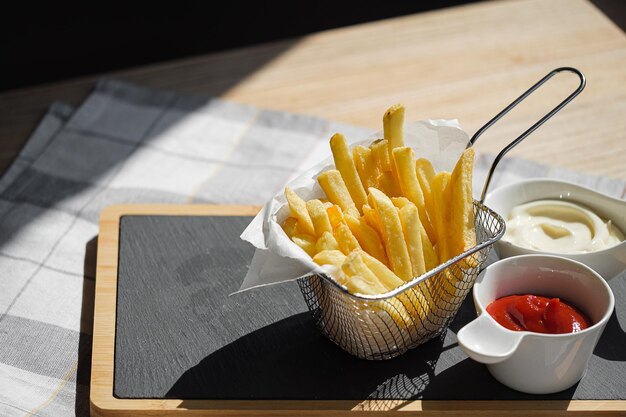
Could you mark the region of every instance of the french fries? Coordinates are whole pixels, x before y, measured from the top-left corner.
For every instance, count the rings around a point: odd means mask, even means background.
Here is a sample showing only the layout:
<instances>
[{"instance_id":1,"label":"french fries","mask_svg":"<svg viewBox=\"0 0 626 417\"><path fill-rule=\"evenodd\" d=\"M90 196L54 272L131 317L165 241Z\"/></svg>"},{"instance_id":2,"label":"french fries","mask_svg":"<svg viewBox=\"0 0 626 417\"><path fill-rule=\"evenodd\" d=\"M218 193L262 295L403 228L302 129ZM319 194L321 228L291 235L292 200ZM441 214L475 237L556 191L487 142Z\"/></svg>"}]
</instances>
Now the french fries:
<instances>
[{"instance_id":1,"label":"french fries","mask_svg":"<svg viewBox=\"0 0 626 417\"><path fill-rule=\"evenodd\" d=\"M387 195L391 197L395 197L402 196L402 192L399 184L397 180L397 175L390 171L386 171L381 173L378 178L378 187L374 187L381 190Z\"/></svg>"},{"instance_id":2,"label":"french fries","mask_svg":"<svg viewBox=\"0 0 626 417\"><path fill-rule=\"evenodd\" d=\"M356 205L357 209L366 204L367 197L356 168L344 135L338 133L332 136L330 140L330 144L336 168L340 173L352 199Z\"/></svg>"},{"instance_id":3,"label":"french fries","mask_svg":"<svg viewBox=\"0 0 626 417\"><path fill-rule=\"evenodd\" d=\"M382 236L382 228L380 220L376 211L368 205L364 205L363 208L364 216L363 214L364 221L380 235L378 236Z\"/></svg>"},{"instance_id":4,"label":"french fries","mask_svg":"<svg viewBox=\"0 0 626 417\"><path fill-rule=\"evenodd\" d=\"M406 281L412 279L412 269L407 246L403 236L403 232L398 212L388 196L379 190L370 187L369 194L370 205L376 212L380 220L383 240L391 268L399 277Z\"/></svg>"},{"instance_id":5,"label":"french fries","mask_svg":"<svg viewBox=\"0 0 626 417\"><path fill-rule=\"evenodd\" d=\"M424 253L422 245L422 237L420 231L420 220L416 206L412 204L407 204L399 210L399 215L406 243L408 248L412 267L412 276L415 277L420 276L426 272Z\"/></svg>"},{"instance_id":6,"label":"french fries","mask_svg":"<svg viewBox=\"0 0 626 417\"><path fill-rule=\"evenodd\" d=\"M383 131L384 139L387 141L389 158L390 158L392 177L396 185L398 182L398 174L393 155L394 150L400 147L404 147L404 137L403 130L405 107L399 104L396 104L389 108L385 113L383 117Z\"/></svg>"},{"instance_id":7,"label":"french fries","mask_svg":"<svg viewBox=\"0 0 626 417\"><path fill-rule=\"evenodd\" d=\"M282 227L288 237L291 238L295 235L298 234L302 234L298 226L298 219L294 217L288 217L283 224Z\"/></svg>"},{"instance_id":8,"label":"french fries","mask_svg":"<svg viewBox=\"0 0 626 417\"><path fill-rule=\"evenodd\" d=\"M397 104L389 108L385 113L383 119L383 127L384 139L387 140L389 157L391 160L393 157L393 150L399 147L404 147L404 142L403 129L405 109L403 105Z\"/></svg>"},{"instance_id":9,"label":"french fries","mask_svg":"<svg viewBox=\"0 0 626 417\"><path fill-rule=\"evenodd\" d=\"M360 252L355 250L347 256L342 266L342 270L347 276L351 278L346 285L346 286L351 292L369 295L381 294L388 291L378 278L367 266L363 260Z\"/></svg>"},{"instance_id":10,"label":"french fries","mask_svg":"<svg viewBox=\"0 0 626 417\"><path fill-rule=\"evenodd\" d=\"M424 158L420 158L415 161L416 169L416 174L421 188L424 196L425 203L427 207L431 204L432 193L431 188L431 184L434 177L435 173L434 169L430 161Z\"/></svg>"},{"instance_id":11,"label":"french fries","mask_svg":"<svg viewBox=\"0 0 626 417\"><path fill-rule=\"evenodd\" d=\"M435 227L438 235L437 240L436 249L439 259L445 260L450 258L449 242L447 236L450 218L450 214L448 210L441 210L440 207L450 207L450 193L449 186L451 175L449 172L440 172L433 178L432 187L433 205L429 211L434 219Z\"/></svg>"},{"instance_id":12,"label":"french fries","mask_svg":"<svg viewBox=\"0 0 626 417\"><path fill-rule=\"evenodd\" d=\"M375 164L379 167L380 172L391 172L391 160L388 143L386 139L380 139L373 142L370 146Z\"/></svg>"},{"instance_id":13,"label":"french fries","mask_svg":"<svg viewBox=\"0 0 626 417\"><path fill-rule=\"evenodd\" d=\"M366 190L370 187L374 187L378 186L377 179L380 173L373 155L372 149L362 146L355 146L353 150L353 157L355 165L363 186Z\"/></svg>"},{"instance_id":14,"label":"french fries","mask_svg":"<svg viewBox=\"0 0 626 417\"><path fill-rule=\"evenodd\" d=\"M340 269L344 262L346 257L341 251L337 250L321 250L313 257L313 261L320 265L332 265Z\"/></svg>"},{"instance_id":15,"label":"french fries","mask_svg":"<svg viewBox=\"0 0 626 417\"><path fill-rule=\"evenodd\" d=\"M332 203L338 205L342 210L344 212L352 215L359 216L360 214L342 177L338 170L329 170L321 173L318 177L318 182L328 198Z\"/></svg>"},{"instance_id":16,"label":"french fries","mask_svg":"<svg viewBox=\"0 0 626 417\"><path fill-rule=\"evenodd\" d=\"M451 219L449 233L450 249L450 256L456 256L462 253L476 245L472 191L472 172L474 153L473 148L468 148L463 152L451 174L450 185L450 215ZM469 257L465 259L470 267L476 266L473 257Z\"/></svg>"},{"instance_id":17,"label":"french fries","mask_svg":"<svg viewBox=\"0 0 626 417\"><path fill-rule=\"evenodd\" d=\"M311 219L307 209L306 204L294 191L289 188L285 188L285 196L287 200L292 216L298 219L298 226L302 228L303 232L315 237L315 230Z\"/></svg>"},{"instance_id":18,"label":"french fries","mask_svg":"<svg viewBox=\"0 0 626 417\"><path fill-rule=\"evenodd\" d=\"M348 255L353 251L360 248L358 241L352 233L349 227L345 224L340 224L335 231L335 237L337 241L339 248L344 254Z\"/></svg>"},{"instance_id":19,"label":"french fries","mask_svg":"<svg viewBox=\"0 0 626 417\"><path fill-rule=\"evenodd\" d=\"M387 293L474 247L476 242L472 193L472 174L474 153L471 148L463 152L452 172L437 172L427 159L417 158L413 149L405 146L403 132L404 106L394 105L383 116L384 138L373 141L369 146L356 146L350 149L344 135L336 134L329 140L336 168L319 173L317 180L325 195L321 198L310 199L306 202L291 189L286 188L285 193L290 213L282 225L285 234L319 265L330 265L335 273L334 278L350 292L355 294L372 295ZM443 303L447 303L457 296L457 279L452 272L444 271L395 296L380 300L379 308L387 312L396 323L429 322L421 331L435 331L438 324L445 322L445 316L432 313ZM477 267L474 258L465 258L459 264L460 269Z\"/></svg>"},{"instance_id":20,"label":"french fries","mask_svg":"<svg viewBox=\"0 0 626 417\"><path fill-rule=\"evenodd\" d=\"M417 224L420 232L422 247L426 271L429 271L439 265L439 261L433 245L430 240L421 222ZM392 197L391 199L393 204L399 209L401 209L407 205L412 204L407 198L403 197Z\"/></svg>"},{"instance_id":21,"label":"french fries","mask_svg":"<svg viewBox=\"0 0 626 417\"><path fill-rule=\"evenodd\" d=\"M290 239L305 251L309 256L313 257L316 253L316 242L315 238L309 235L295 235Z\"/></svg>"},{"instance_id":22,"label":"french fries","mask_svg":"<svg viewBox=\"0 0 626 417\"><path fill-rule=\"evenodd\" d=\"M398 147L393 150L393 157L395 162L401 190L408 200L415 204L419 212L420 220L428 235L431 242L436 243L437 237L434 230L431 225L426 210L424 195L417 176L415 157L413 150L407 147Z\"/></svg>"},{"instance_id":23,"label":"french fries","mask_svg":"<svg viewBox=\"0 0 626 417\"><path fill-rule=\"evenodd\" d=\"M366 252L361 250L359 252L363 260L366 265L371 271L375 273L379 280L387 290L392 290L405 283L402 279L401 279L394 273L383 263L377 259Z\"/></svg>"},{"instance_id":24,"label":"french fries","mask_svg":"<svg viewBox=\"0 0 626 417\"><path fill-rule=\"evenodd\" d=\"M312 222L314 229L316 235L321 235L325 232L331 232L332 234L333 229L330 222L326 209L323 203L318 199L314 199L306 202L306 208L308 212Z\"/></svg>"},{"instance_id":25,"label":"french fries","mask_svg":"<svg viewBox=\"0 0 626 417\"><path fill-rule=\"evenodd\" d=\"M333 230L340 224L344 222L344 216L342 211L340 207L336 205L332 205L326 209L327 213L331 226Z\"/></svg>"},{"instance_id":26,"label":"french fries","mask_svg":"<svg viewBox=\"0 0 626 417\"><path fill-rule=\"evenodd\" d=\"M316 242L315 248L317 253L322 252L328 250L339 250L339 245L333 234L327 231L320 236Z\"/></svg>"},{"instance_id":27,"label":"french fries","mask_svg":"<svg viewBox=\"0 0 626 417\"><path fill-rule=\"evenodd\" d=\"M375 229L368 225L368 224L364 217L357 219L351 216L345 216L346 223L362 248L369 254L384 264L388 264L388 259L383 245L379 235Z\"/></svg>"}]
</instances>

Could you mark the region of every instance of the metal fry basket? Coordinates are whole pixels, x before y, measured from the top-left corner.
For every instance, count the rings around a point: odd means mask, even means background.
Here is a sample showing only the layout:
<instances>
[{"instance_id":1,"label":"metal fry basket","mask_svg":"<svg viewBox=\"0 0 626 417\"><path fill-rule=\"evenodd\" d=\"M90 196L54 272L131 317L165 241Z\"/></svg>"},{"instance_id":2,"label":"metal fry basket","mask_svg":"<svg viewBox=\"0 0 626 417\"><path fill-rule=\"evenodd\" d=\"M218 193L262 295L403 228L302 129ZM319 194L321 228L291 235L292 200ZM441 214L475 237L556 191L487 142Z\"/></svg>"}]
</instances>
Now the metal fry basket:
<instances>
[{"instance_id":1,"label":"metal fry basket","mask_svg":"<svg viewBox=\"0 0 626 417\"><path fill-rule=\"evenodd\" d=\"M374 360L381 360L393 358L442 334L454 318L461 304L472 287L493 244L502 237L505 231L505 220L483 204L493 172L503 156L567 104L584 89L586 82L584 75L574 68L563 67L553 70L488 122L469 140L468 147L472 146L481 134L548 80L559 72L574 72L581 79L578 88L547 114L507 146L496 156L485 181L480 201L474 201L474 219L476 235L476 246L442 264L436 268L387 293L378 295L366 295L352 294L330 277L323 275L312 275L298 280L301 291L318 327L329 339L348 352L360 358Z\"/></svg>"}]
</instances>

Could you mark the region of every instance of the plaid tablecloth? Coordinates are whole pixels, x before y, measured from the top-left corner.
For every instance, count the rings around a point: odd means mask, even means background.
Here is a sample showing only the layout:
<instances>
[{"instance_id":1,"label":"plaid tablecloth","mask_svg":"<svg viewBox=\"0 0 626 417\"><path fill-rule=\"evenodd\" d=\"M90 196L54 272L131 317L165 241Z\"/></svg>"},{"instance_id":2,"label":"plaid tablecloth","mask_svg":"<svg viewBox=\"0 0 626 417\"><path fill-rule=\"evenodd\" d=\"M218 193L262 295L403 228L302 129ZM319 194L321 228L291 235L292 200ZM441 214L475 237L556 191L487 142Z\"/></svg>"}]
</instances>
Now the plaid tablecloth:
<instances>
[{"instance_id":1,"label":"plaid tablecloth","mask_svg":"<svg viewBox=\"0 0 626 417\"><path fill-rule=\"evenodd\" d=\"M16 160L0 181L0 416L49 416L88 415L96 240L99 213L107 205L119 203L192 203L196 202L262 204L291 178L329 153L327 139L338 130L354 141L366 137L371 131L312 117L259 109L217 99L152 90L113 80L105 80L98 83L90 96L77 109L62 103L54 103ZM624 199L626 182L583 175L515 159L503 161L491 187L523 178L545 176L567 179ZM475 189L479 192L492 156L481 155L476 162Z\"/></svg>"}]
</instances>

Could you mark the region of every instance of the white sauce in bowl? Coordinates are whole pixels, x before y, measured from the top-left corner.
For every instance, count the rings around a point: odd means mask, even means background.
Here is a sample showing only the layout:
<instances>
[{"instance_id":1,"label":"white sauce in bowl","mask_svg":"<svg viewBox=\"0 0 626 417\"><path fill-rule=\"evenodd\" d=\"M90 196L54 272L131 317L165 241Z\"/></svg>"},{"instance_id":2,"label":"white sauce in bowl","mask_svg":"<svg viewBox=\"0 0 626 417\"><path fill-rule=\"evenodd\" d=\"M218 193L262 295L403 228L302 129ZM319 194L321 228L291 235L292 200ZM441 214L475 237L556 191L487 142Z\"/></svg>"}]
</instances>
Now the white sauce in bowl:
<instances>
[{"instance_id":1,"label":"white sauce in bowl","mask_svg":"<svg viewBox=\"0 0 626 417\"><path fill-rule=\"evenodd\" d=\"M605 221L588 208L575 203L558 200L540 200L516 206L512 209L506 224L507 230L502 240L530 249L555 253L569 254L593 252L609 248L618 244L624 240L624 234L610 221Z\"/></svg>"}]
</instances>

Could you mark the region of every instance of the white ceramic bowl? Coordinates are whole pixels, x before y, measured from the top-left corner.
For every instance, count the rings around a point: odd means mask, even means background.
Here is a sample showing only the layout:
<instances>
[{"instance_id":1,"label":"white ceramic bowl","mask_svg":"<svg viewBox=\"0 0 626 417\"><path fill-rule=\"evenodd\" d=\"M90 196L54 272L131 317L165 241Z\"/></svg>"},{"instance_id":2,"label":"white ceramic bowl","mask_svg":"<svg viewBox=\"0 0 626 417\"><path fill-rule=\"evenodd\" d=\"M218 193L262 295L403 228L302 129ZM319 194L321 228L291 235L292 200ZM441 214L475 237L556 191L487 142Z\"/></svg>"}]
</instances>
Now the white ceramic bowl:
<instances>
[{"instance_id":1,"label":"white ceramic bowl","mask_svg":"<svg viewBox=\"0 0 626 417\"><path fill-rule=\"evenodd\" d=\"M534 179L515 183L501 187L488 194L485 199L485 205L498 213L506 220L514 206L541 199L565 200L581 204L588 207L602 218L612 221L622 232L626 233L626 201L613 198L584 187L575 184L562 181L547 179ZM572 259L586 264L608 280L626 270L626 240L620 244L600 251L576 254L554 254ZM522 247L501 239L495 244L495 248L500 258L530 254L548 253Z\"/></svg>"},{"instance_id":2,"label":"white ceramic bowl","mask_svg":"<svg viewBox=\"0 0 626 417\"><path fill-rule=\"evenodd\" d=\"M487 364L488 370L498 381L518 391L534 394L546 394L562 391L572 386L581 379L594 349L614 309L614 296L606 281L590 268L578 262L562 257L547 255L527 255L504 259L489 266L479 275L473 289L473 296L478 318L463 327L457 335L459 345L472 359ZM593 323L590 327L579 332L564 334L543 334L531 332L509 330L499 324L487 313L486 308L492 301L505 296L530 294L563 299L582 311Z\"/></svg>"}]
</instances>

